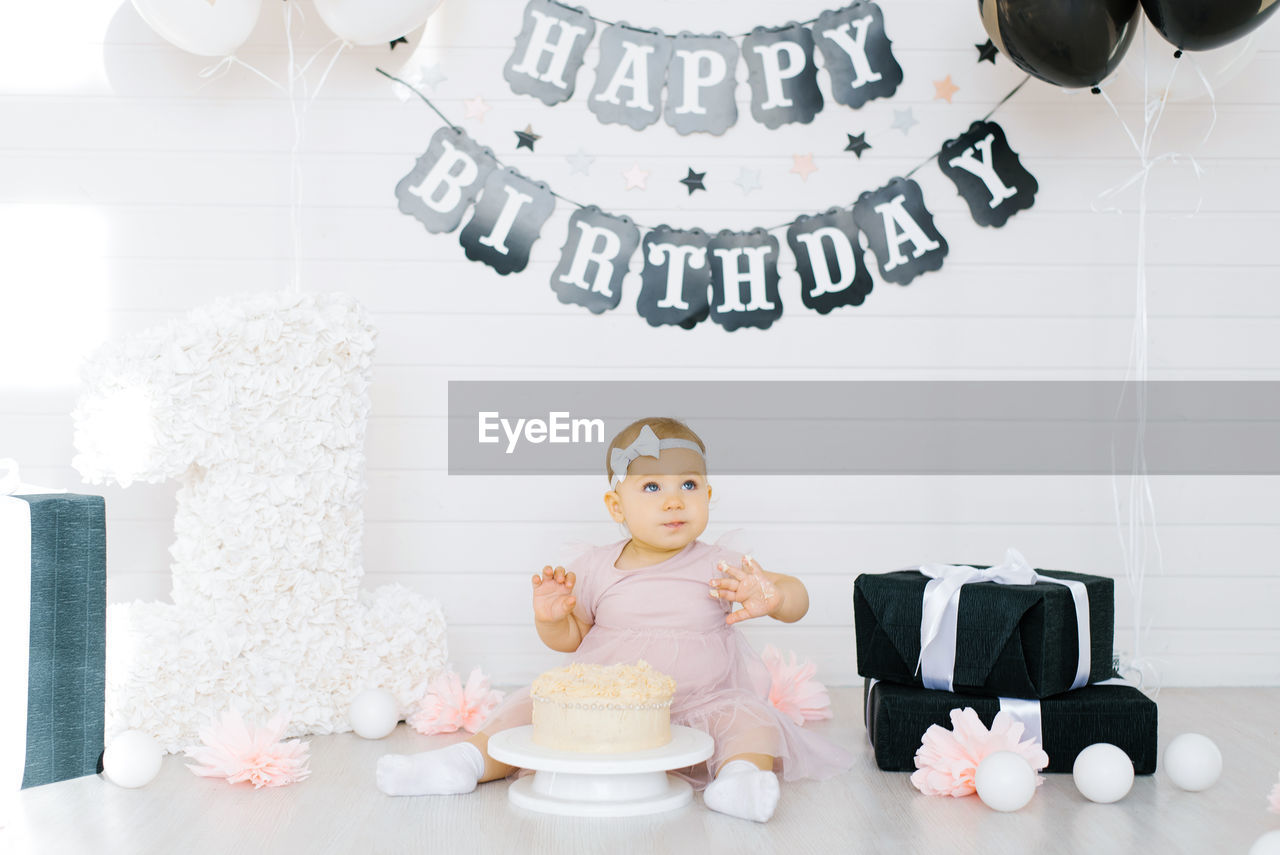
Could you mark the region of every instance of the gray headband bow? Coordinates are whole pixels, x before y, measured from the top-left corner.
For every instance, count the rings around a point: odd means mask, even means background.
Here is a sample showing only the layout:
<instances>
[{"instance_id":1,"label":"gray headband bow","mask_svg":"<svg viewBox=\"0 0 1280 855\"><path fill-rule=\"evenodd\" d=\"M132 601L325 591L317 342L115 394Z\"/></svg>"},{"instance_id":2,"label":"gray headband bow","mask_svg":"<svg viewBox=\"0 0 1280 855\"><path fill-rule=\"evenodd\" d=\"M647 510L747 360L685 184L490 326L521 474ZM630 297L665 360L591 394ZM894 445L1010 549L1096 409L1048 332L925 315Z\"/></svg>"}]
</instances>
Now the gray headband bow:
<instances>
[{"instance_id":1,"label":"gray headband bow","mask_svg":"<svg viewBox=\"0 0 1280 855\"><path fill-rule=\"evenodd\" d=\"M636 439L627 448L615 448L610 453L610 467L613 473L611 487L615 488L626 475L630 464L638 458L644 456L658 458L663 449L682 448L694 451L705 459L704 451L693 441L681 439L659 439L649 425L644 425Z\"/></svg>"}]
</instances>

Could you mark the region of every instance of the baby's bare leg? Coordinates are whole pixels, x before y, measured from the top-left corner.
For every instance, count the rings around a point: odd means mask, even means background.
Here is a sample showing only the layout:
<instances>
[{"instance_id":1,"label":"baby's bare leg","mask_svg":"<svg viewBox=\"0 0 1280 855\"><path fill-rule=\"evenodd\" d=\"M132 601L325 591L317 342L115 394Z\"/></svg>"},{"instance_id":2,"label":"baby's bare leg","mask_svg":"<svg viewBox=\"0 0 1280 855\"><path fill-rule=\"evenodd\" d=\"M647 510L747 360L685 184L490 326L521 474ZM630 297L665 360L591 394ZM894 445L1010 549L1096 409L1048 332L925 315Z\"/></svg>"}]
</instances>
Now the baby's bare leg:
<instances>
[{"instance_id":1,"label":"baby's bare leg","mask_svg":"<svg viewBox=\"0 0 1280 855\"><path fill-rule=\"evenodd\" d=\"M775 758L770 754L744 752L732 756L726 759L721 767L722 769L730 763L738 760L742 760L751 763L761 770L766 771L773 771L775 767Z\"/></svg>"},{"instance_id":2,"label":"baby's bare leg","mask_svg":"<svg viewBox=\"0 0 1280 855\"><path fill-rule=\"evenodd\" d=\"M479 750L484 760L484 768L478 782L482 783L505 777L515 771L517 767L512 766L493 759L489 754L487 749L489 734L483 730L470 737L467 741Z\"/></svg>"}]
</instances>

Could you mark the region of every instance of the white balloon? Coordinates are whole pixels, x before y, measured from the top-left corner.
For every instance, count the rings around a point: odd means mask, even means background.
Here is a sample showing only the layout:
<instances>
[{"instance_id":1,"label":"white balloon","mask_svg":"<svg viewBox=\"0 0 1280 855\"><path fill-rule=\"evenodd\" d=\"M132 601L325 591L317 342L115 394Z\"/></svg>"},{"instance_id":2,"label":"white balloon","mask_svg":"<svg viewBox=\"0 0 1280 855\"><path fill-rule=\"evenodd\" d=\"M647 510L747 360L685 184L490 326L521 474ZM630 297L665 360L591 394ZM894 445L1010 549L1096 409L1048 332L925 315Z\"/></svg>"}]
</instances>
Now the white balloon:
<instances>
[{"instance_id":1,"label":"white balloon","mask_svg":"<svg viewBox=\"0 0 1280 855\"><path fill-rule=\"evenodd\" d=\"M263 0L133 0L133 5L144 20L161 36L176 46L188 52L205 56L226 56L232 54L246 41L256 25Z\"/></svg>"},{"instance_id":2,"label":"white balloon","mask_svg":"<svg viewBox=\"0 0 1280 855\"><path fill-rule=\"evenodd\" d=\"M1001 751L989 755L981 761L975 773L975 786L980 799L992 809L1003 812L1017 811L1026 805L1034 795L1037 786L1036 773L1022 756L1010 751Z\"/></svg>"},{"instance_id":3,"label":"white balloon","mask_svg":"<svg viewBox=\"0 0 1280 855\"><path fill-rule=\"evenodd\" d=\"M1167 746L1164 753L1164 766L1166 773L1175 785L1185 790L1196 792L1207 789L1217 781L1222 771L1223 759L1220 750L1213 741L1206 736L1196 733L1184 733L1174 738Z\"/></svg>"},{"instance_id":4,"label":"white balloon","mask_svg":"<svg viewBox=\"0 0 1280 855\"><path fill-rule=\"evenodd\" d=\"M381 739L393 731L400 720L398 703L394 695L388 690L379 688L363 691L354 698L349 709L349 720L354 731L360 736L367 739Z\"/></svg>"},{"instance_id":5,"label":"white balloon","mask_svg":"<svg viewBox=\"0 0 1280 855\"><path fill-rule=\"evenodd\" d=\"M1147 99L1166 97L1171 103L1199 99L1208 100L1211 89L1214 97L1251 62L1262 44L1254 33L1212 50L1192 52L1184 51L1180 58L1174 57L1175 48L1163 39L1144 17L1145 51L1141 32L1135 39L1121 64L1125 76L1145 88Z\"/></svg>"},{"instance_id":6,"label":"white balloon","mask_svg":"<svg viewBox=\"0 0 1280 855\"><path fill-rule=\"evenodd\" d=\"M315 0L315 8L325 25L337 35L357 45L385 44L404 36L423 25L441 0Z\"/></svg>"},{"instance_id":7,"label":"white balloon","mask_svg":"<svg viewBox=\"0 0 1280 855\"><path fill-rule=\"evenodd\" d=\"M1248 851L1248 855L1280 855L1280 830L1275 830L1263 834L1256 840Z\"/></svg>"},{"instance_id":8,"label":"white balloon","mask_svg":"<svg viewBox=\"0 0 1280 855\"><path fill-rule=\"evenodd\" d=\"M121 787L136 788L144 786L152 781L160 771L164 751L150 734L140 730L127 730L116 736L106 748L103 757L104 772L110 780Z\"/></svg>"},{"instance_id":9,"label":"white balloon","mask_svg":"<svg viewBox=\"0 0 1280 855\"><path fill-rule=\"evenodd\" d=\"M1073 765L1073 780L1078 790L1088 799L1094 802L1106 804L1120 800L1130 792L1134 779L1134 768L1131 760L1123 750L1109 743L1097 743L1087 747L1077 755Z\"/></svg>"}]
</instances>

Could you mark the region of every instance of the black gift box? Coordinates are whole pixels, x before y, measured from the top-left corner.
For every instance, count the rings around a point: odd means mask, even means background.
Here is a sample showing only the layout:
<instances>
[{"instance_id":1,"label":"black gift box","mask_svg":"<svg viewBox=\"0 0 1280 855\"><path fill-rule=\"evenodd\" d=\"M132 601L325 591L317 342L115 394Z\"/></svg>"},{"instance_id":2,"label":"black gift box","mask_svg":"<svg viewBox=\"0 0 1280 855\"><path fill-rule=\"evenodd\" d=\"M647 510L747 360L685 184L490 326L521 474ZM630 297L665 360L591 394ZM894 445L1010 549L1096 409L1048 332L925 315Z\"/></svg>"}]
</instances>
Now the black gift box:
<instances>
[{"instance_id":1,"label":"black gift box","mask_svg":"<svg viewBox=\"0 0 1280 855\"><path fill-rule=\"evenodd\" d=\"M960 588L953 690L963 693L1020 698L1041 698L1065 692L1071 688L1076 675L1078 641L1075 602L1067 586L1045 582L1028 585L1008 585L984 582L964 585ZM859 675L914 686L924 685L916 668L920 655L920 635L923 591L930 578L913 569L879 574L861 574L854 582L854 605ZM1059 571L1036 571L1043 575L1084 583L1088 595L1091 656L1089 682L1097 682L1113 677L1114 583L1110 578Z\"/></svg>"},{"instance_id":2,"label":"black gift box","mask_svg":"<svg viewBox=\"0 0 1280 855\"><path fill-rule=\"evenodd\" d=\"M1043 747L1050 760L1046 772L1070 773L1078 753L1094 743L1105 742L1118 746L1132 759L1136 774L1153 774L1157 760L1157 705L1136 688L1125 685L1094 685L1040 700ZM865 712L866 727L879 769L890 771L915 771L914 757L929 726L936 724L951 730L950 711L971 706L989 729L1001 706L998 699L868 681Z\"/></svg>"}]
</instances>

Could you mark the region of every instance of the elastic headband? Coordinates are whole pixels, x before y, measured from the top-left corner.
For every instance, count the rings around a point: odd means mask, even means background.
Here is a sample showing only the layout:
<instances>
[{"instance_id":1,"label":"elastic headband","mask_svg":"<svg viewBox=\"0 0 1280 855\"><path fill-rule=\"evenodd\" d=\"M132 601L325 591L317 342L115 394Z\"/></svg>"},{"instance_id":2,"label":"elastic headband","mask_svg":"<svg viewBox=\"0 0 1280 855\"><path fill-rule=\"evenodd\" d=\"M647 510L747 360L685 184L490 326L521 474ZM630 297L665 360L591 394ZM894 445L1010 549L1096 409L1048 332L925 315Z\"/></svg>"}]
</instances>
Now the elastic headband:
<instances>
[{"instance_id":1,"label":"elastic headband","mask_svg":"<svg viewBox=\"0 0 1280 855\"><path fill-rule=\"evenodd\" d=\"M610 467L613 473L610 485L614 490L627 474L627 470L632 462L641 456L658 458L662 450L678 448L692 450L705 460L705 455L701 447L693 441L673 438L660 440L649 425L644 425L636 439L627 448L614 448L610 454Z\"/></svg>"}]
</instances>

